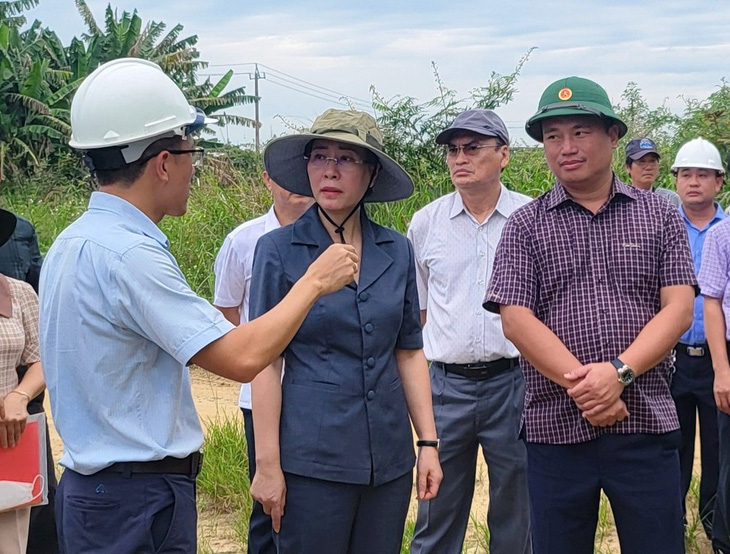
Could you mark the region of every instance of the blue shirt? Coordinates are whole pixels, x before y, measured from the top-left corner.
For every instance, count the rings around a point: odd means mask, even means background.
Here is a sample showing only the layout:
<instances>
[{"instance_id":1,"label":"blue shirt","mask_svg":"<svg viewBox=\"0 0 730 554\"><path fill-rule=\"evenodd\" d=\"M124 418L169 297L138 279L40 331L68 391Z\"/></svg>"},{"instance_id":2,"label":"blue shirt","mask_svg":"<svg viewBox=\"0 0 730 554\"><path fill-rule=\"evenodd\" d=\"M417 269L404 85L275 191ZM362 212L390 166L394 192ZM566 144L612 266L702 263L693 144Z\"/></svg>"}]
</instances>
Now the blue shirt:
<instances>
[{"instance_id":1,"label":"blue shirt","mask_svg":"<svg viewBox=\"0 0 730 554\"><path fill-rule=\"evenodd\" d=\"M201 447L204 438L192 399L187 363L198 351L234 328L216 309L193 293L168 248L169 242L160 229L135 206L113 195L95 191L91 197L88 210L60 234L49 251L41 272L40 321L41 355L54 421L65 448L60 464L82 474L92 474L118 461L152 461L168 456L183 458Z\"/></svg>"},{"instance_id":2,"label":"blue shirt","mask_svg":"<svg viewBox=\"0 0 730 554\"><path fill-rule=\"evenodd\" d=\"M283 378L280 429L280 448L281 466L284 471L307 477L346 483L381 485L412 471L414 463L413 438L403 389L395 358L395 349L419 349L423 346L413 250L410 241L400 234L370 221L362 210L361 214L362 236L362 260L359 281L320 298L313 306L296 335L284 352L286 370ZM315 205L294 223L266 234L258 240L254 258L249 315L256 317L266 312L283 298L308 267L333 242L321 223Z\"/></svg>"},{"instance_id":3,"label":"blue shirt","mask_svg":"<svg viewBox=\"0 0 730 554\"><path fill-rule=\"evenodd\" d=\"M701 264L703 246L707 232L710 228L722 220L725 216L724 212L720 205L715 202L716 212L714 217L704 228L699 229L688 219L682 206L679 207L679 211L685 224L688 236L694 264L695 274L699 275ZM701 344L706 341L704 328L703 309L703 299L702 295L697 295L694 302L694 306L693 323L689 330L684 333L680 339L680 342L691 345Z\"/></svg>"}]
</instances>

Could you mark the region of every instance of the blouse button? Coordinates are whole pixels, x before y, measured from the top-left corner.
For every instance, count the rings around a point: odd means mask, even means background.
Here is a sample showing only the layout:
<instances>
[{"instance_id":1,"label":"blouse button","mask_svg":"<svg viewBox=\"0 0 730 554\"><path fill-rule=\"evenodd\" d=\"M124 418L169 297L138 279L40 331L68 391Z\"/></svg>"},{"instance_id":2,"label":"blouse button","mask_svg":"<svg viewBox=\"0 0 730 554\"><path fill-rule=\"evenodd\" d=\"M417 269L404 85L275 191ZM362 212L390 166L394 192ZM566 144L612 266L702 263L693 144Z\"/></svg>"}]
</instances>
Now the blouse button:
<instances>
[{"instance_id":1,"label":"blouse button","mask_svg":"<svg viewBox=\"0 0 730 554\"><path fill-rule=\"evenodd\" d=\"M369 334L373 332L374 327L371 323L367 323L364 327L365 332Z\"/></svg>"}]
</instances>

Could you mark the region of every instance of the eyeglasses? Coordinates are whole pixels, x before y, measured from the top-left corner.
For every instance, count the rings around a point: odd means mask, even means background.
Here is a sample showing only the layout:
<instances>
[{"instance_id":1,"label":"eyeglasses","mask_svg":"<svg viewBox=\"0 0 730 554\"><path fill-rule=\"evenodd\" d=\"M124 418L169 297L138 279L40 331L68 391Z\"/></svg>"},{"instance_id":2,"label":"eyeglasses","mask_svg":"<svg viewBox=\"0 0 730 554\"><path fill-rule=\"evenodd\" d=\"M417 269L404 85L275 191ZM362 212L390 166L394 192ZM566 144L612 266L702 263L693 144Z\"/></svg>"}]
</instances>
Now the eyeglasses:
<instances>
[{"instance_id":1,"label":"eyeglasses","mask_svg":"<svg viewBox=\"0 0 730 554\"><path fill-rule=\"evenodd\" d=\"M191 154L192 167L199 167L202 163L204 156L205 150L201 148L195 149L166 150L163 150L139 159L136 163L142 165L158 155L162 152L167 152L173 155Z\"/></svg>"},{"instance_id":2,"label":"eyeglasses","mask_svg":"<svg viewBox=\"0 0 730 554\"><path fill-rule=\"evenodd\" d=\"M308 165L318 169L324 169L331 160L341 171L351 171L355 169L360 165L363 165L369 162L358 159L352 155L346 154L334 157L328 157L320 153L316 153L303 156L308 161Z\"/></svg>"},{"instance_id":3,"label":"eyeglasses","mask_svg":"<svg viewBox=\"0 0 730 554\"><path fill-rule=\"evenodd\" d=\"M475 144L472 143L461 145L447 144L444 148L447 158L454 158L458 157L459 152L462 151L466 157L475 157L478 153L480 149L487 148L493 148L497 149L501 148L501 145L495 144Z\"/></svg>"},{"instance_id":4,"label":"eyeglasses","mask_svg":"<svg viewBox=\"0 0 730 554\"><path fill-rule=\"evenodd\" d=\"M648 165L657 166L659 165L659 159L651 157L650 157L646 159L643 158L636 160L633 161L633 163L641 167L650 166Z\"/></svg>"},{"instance_id":5,"label":"eyeglasses","mask_svg":"<svg viewBox=\"0 0 730 554\"><path fill-rule=\"evenodd\" d=\"M167 150L167 152L173 155L191 154L192 167L199 167L202 163L204 156L205 150L201 148L195 149L171 150Z\"/></svg>"}]
</instances>

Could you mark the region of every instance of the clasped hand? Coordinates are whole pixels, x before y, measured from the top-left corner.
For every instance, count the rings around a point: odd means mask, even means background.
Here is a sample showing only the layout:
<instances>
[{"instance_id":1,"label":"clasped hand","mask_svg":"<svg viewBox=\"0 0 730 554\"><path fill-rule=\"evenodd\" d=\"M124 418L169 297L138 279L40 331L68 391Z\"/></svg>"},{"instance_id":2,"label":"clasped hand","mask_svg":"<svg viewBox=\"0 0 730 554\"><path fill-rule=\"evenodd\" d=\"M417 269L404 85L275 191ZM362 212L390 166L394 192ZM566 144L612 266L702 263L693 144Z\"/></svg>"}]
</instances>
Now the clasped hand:
<instances>
[{"instance_id":1,"label":"clasped hand","mask_svg":"<svg viewBox=\"0 0 730 554\"><path fill-rule=\"evenodd\" d=\"M624 387L618 380L616 370L611 363L605 362L584 365L564 375L568 381L576 383L566 391L582 412L583 417L593 425L603 427L612 425L626 418L629 414L625 404L620 397Z\"/></svg>"}]
</instances>

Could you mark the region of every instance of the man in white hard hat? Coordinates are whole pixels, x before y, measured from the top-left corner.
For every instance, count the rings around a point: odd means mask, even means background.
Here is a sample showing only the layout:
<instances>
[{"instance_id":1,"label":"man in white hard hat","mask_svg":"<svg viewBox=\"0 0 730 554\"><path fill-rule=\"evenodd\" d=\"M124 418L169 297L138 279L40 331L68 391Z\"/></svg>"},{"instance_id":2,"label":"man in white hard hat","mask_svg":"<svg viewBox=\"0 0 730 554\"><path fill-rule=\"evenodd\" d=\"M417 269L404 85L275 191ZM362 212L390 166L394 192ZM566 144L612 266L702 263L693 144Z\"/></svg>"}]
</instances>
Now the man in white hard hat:
<instances>
[{"instance_id":1,"label":"man in white hard hat","mask_svg":"<svg viewBox=\"0 0 730 554\"><path fill-rule=\"evenodd\" d=\"M682 336L676 347L675 371L671 385L671 391L676 405L682 436L682 442L679 448L682 492L684 500L689 489L692 476L697 419L699 416L701 459L701 478L699 496L699 516L706 533L711 538L714 503L717 490L718 470L718 415L713 394L713 363L705 336L702 296L695 298L693 325ZM683 145L679 150L671 169L676 181L676 187L682 202L679 209L687 231L696 274L700 272L704 242L710 228L721 221L725 216L722 207L714 200L723 183L724 172L719 151L713 144L702 138L696 138ZM686 504L684 508L686 522Z\"/></svg>"},{"instance_id":2,"label":"man in white hard hat","mask_svg":"<svg viewBox=\"0 0 730 554\"><path fill-rule=\"evenodd\" d=\"M671 203L678 207L681 202L677 193L668 189L653 186L659 174L659 167L660 157L656 143L650 137L637 137L628 142L625 149L625 162L626 170L629 176L629 183L635 187L644 190L650 190L665 198Z\"/></svg>"},{"instance_id":3,"label":"man in white hard hat","mask_svg":"<svg viewBox=\"0 0 730 554\"><path fill-rule=\"evenodd\" d=\"M233 380L248 381L282 352L317 299L353 281L358 260L351 246L335 245L322 254L293 285L284 300L261 318L235 328L218 310L192 292L169 249L168 239L156 225L167 215L185 214L194 168L203 155L190 135L206 121L203 114L190 106L179 88L155 64L137 59L119 59L101 66L82 83L71 104L72 147L83 151L101 189L92 194L87 212L60 234L49 251L41 273L41 350L55 424L64 444L63 473L57 496L57 519L61 552L196 552L195 480L201 461L202 432L193 402L187 365L191 363Z\"/></svg>"}]
</instances>

